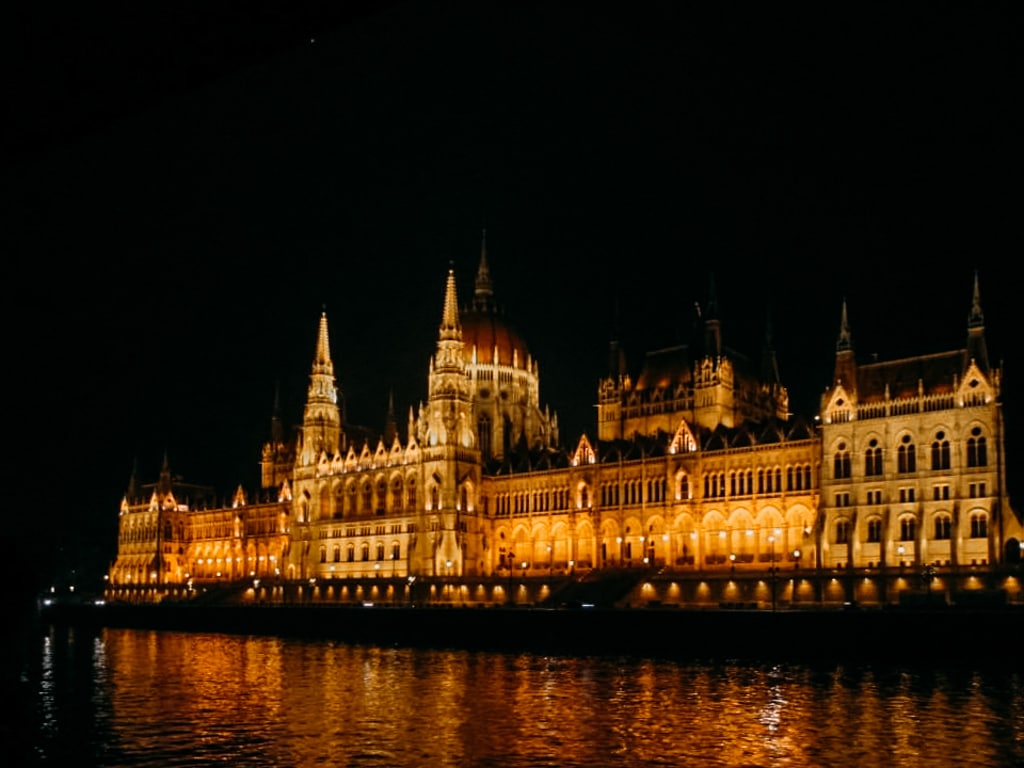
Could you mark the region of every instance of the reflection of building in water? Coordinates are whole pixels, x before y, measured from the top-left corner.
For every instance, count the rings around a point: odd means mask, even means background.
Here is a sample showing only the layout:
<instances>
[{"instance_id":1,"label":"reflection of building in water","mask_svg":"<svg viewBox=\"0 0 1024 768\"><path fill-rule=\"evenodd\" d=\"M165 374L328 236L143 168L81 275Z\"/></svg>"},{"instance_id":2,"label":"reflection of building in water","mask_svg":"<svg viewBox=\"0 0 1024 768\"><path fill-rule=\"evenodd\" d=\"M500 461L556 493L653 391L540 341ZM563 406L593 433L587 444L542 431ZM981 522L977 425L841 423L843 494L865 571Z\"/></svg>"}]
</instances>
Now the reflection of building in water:
<instances>
[{"instance_id":1,"label":"reflection of building in water","mask_svg":"<svg viewBox=\"0 0 1024 768\"><path fill-rule=\"evenodd\" d=\"M538 363L496 305L484 248L470 304L459 310L453 271L446 278L438 339L427 369L427 397L400 426L392 406L378 434L347 423L340 405L325 313L319 321L303 421L291 440L276 413L261 459L262 490L252 497L240 488L228 505L216 506L209 490L177 483L166 464L156 485L131 485L121 507L118 556L109 573L111 599L146 599L217 583L258 584L248 595L302 595L305 599L530 602L582 594L580 583L600 584L620 602L704 603L891 602L916 592L966 599L965 594L1020 597L1021 520L1010 507L1006 484L1000 373L986 352L978 284L975 280L964 349L891 361L857 362L845 305L842 309L833 377L814 422L792 415L768 338L757 364L727 346L714 295L695 315L695 334L686 344L650 352L634 373L615 343L609 375L598 383L597 430L563 445L556 415L540 401Z\"/></svg>"}]
</instances>

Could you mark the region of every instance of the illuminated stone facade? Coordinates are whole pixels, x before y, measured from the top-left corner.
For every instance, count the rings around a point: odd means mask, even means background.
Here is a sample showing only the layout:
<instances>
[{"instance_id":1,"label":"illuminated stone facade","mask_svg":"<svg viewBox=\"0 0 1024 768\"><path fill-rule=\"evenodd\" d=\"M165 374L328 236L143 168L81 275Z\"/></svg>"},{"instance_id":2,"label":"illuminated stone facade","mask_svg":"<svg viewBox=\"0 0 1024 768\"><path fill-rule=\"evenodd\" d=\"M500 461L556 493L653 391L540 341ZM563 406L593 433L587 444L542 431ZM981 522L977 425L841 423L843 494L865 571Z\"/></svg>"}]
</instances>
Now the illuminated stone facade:
<instances>
[{"instance_id":1,"label":"illuminated stone facade","mask_svg":"<svg viewBox=\"0 0 1024 768\"><path fill-rule=\"evenodd\" d=\"M409 414L404 437L390 415L382 435L369 441L343 423L325 314L320 318L303 421L295 440L287 440L276 414L261 460L264 502L250 503L240 488L229 506L213 508L202 494L175 483L168 470L144 493L132 487L121 508L118 556L108 575L110 599L153 599L217 585L238 585L250 599L428 601L479 604L556 601L584 583L617 577L627 585L617 602L634 604L727 605L886 603L923 591L954 601L969 592L1020 600L1021 520L1010 507L1006 486L1000 371L989 364L976 280L965 349L889 362L857 363L843 307L833 381L813 422L792 414L768 343L756 368L724 344L713 295L700 316L701 337L690 344L650 353L635 380L619 365L598 386L597 440L579 435L568 449L561 447L557 417L539 401L539 366L496 307L484 247L470 305L459 310L454 272L447 274L436 349L427 369L427 399Z\"/></svg>"}]
</instances>

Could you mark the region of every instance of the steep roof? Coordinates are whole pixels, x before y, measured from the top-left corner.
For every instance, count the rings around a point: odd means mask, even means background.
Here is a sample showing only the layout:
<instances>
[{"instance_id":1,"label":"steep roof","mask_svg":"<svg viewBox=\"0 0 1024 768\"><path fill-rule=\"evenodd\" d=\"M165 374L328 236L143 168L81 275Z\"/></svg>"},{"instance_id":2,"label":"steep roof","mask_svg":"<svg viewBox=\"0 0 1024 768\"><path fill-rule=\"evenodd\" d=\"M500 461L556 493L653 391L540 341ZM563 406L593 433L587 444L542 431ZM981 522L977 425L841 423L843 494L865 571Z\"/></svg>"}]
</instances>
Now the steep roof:
<instances>
[{"instance_id":1,"label":"steep roof","mask_svg":"<svg viewBox=\"0 0 1024 768\"><path fill-rule=\"evenodd\" d=\"M953 392L957 377L962 375L966 367L965 350L957 350L888 361L859 364L857 368L857 396L860 403L884 400L888 391L888 397L892 399L918 396L920 387L929 394L939 394Z\"/></svg>"}]
</instances>

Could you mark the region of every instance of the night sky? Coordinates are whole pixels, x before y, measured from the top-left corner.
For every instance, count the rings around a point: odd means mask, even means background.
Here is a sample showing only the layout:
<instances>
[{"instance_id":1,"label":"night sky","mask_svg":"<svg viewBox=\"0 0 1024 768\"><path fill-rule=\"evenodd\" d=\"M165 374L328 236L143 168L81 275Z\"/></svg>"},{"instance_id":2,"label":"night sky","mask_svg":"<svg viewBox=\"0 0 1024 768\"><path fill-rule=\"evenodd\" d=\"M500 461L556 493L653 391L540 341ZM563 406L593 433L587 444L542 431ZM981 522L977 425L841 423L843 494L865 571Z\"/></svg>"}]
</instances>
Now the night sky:
<instances>
[{"instance_id":1,"label":"night sky","mask_svg":"<svg viewBox=\"0 0 1024 768\"><path fill-rule=\"evenodd\" d=\"M565 443L594 431L596 389L613 333L623 340L634 367L645 351L680 341L714 277L726 343L756 356L770 316L781 374L797 412L812 416L830 376L842 302L847 300L857 353L885 358L962 347L975 269L980 276L990 353L1005 369L1011 443L1023 402L1016 277L1021 248L1020 20L1014 4L729 4L645 3L626 12L583 3L254 3L213 2L52 12L18 10L6 99L3 246L7 261L8 378L20 392L9 400L18 510L11 547L52 552L65 561L85 545L102 564L114 556L117 507L136 459L144 482L155 479L164 451L178 475L225 490L256 484L260 443L267 437L276 386L288 422L300 416L321 308L328 312L334 363L352 422L380 428L391 391L403 426L409 406L424 399L449 264L468 302L485 226L496 297L540 364L542 401L559 414Z\"/></svg>"}]
</instances>

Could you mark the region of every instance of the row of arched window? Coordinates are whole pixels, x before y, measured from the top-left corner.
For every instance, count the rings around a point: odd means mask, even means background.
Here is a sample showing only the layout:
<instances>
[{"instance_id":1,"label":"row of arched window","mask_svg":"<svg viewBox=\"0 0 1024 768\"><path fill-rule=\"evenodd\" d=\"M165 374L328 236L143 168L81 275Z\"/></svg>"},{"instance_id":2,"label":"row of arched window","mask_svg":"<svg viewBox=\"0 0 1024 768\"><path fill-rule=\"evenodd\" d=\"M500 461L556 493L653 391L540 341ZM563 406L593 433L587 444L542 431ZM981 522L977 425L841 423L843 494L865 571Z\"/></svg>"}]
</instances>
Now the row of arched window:
<instances>
[{"instance_id":1,"label":"row of arched window","mask_svg":"<svg viewBox=\"0 0 1024 768\"><path fill-rule=\"evenodd\" d=\"M941 513L934 517L931 538L935 540L950 540L952 533L952 519L949 514ZM969 517L969 538L988 538L988 515L983 512L973 512ZM917 539L918 523L915 517L907 515L898 519L899 530L898 541L912 542ZM883 531L883 520L878 517L871 517L865 523L865 541L869 543L878 543L882 541ZM847 544L851 541L852 525L850 520L842 519L835 522L833 542L837 544Z\"/></svg>"},{"instance_id":2,"label":"row of arched window","mask_svg":"<svg viewBox=\"0 0 1024 768\"><path fill-rule=\"evenodd\" d=\"M810 464L787 466L785 470L785 485L783 485L783 471L780 467L752 469L725 472L713 472L704 474L704 498L719 499L728 496L744 496L756 494L768 494L805 491L813 488L813 479L812 468Z\"/></svg>"},{"instance_id":3,"label":"row of arched window","mask_svg":"<svg viewBox=\"0 0 1024 768\"><path fill-rule=\"evenodd\" d=\"M400 514L408 509L414 509L416 504L416 480L411 478L404 484L402 478L397 477L392 480L390 487L382 477L374 484L367 479L359 487L354 481L344 486L339 484L334 488L333 495L331 488L325 484L320 489L321 516L338 518L377 514L392 513Z\"/></svg>"},{"instance_id":4,"label":"row of arched window","mask_svg":"<svg viewBox=\"0 0 1024 768\"><path fill-rule=\"evenodd\" d=\"M494 495L495 516L504 516L534 512L542 512L564 510L569 509L570 493L566 487L561 489L542 489L531 491L501 493ZM485 514L487 513L485 500Z\"/></svg>"},{"instance_id":5,"label":"row of arched window","mask_svg":"<svg viewBox=\"0 0 1024 768\"><path fill-rule=\"evenodd\" d=\"M371 558L371 546L369 542L364 542L359 545L357 561L357 551L355 543L349 543L345 548L345 557L344 562L369 562ZM373 549L376 561L384 561L388 551L384 542L377 542ZM339 563L343 562L341 545L336 544L331 547L330 554L330 562ZM401 560L401 545L397 540L391 543L389 560ZM320 546L320 563L328 563L328 546Z\"/></svg>"},{"instance_id":6,"label":"row of arched window","mask_svg":"<svg viewBox=\"0 0 1024 768\"><path fill-rule=\"evenodd\" d=\"M665 500L667 489L667 481L662 477L643 480L637 479L620 482L611 482L602 484L600 488L600 501L603 506L636 505L643 503L659 503Z\"/></svg>"},{"instance_id":7,"label":"row of arched window","mask_svg":"<svg viewBox=\"0 0 1024 768\"><path fill-rule=\"evenodd\" d=\"M971 435L965 443L965 462L968 469L988 466L987 441L980 428L976 426L971 431ZM930 446L929 457L929 466L932 471L941 471L951 469L951 450L950 443L944 431L938 431ZM896 449L896 473L911 473L917 471L917 450L912 438L908 435L903 435ZM871 438L864 453L864 475L869 476L879 476L884 474L883 453L882 447L876 438ZM852 474L852 459L851 452L845 442L840 442L833 458L833 475L836 480L850 478Z\"/></svg>"}]
</instances>

